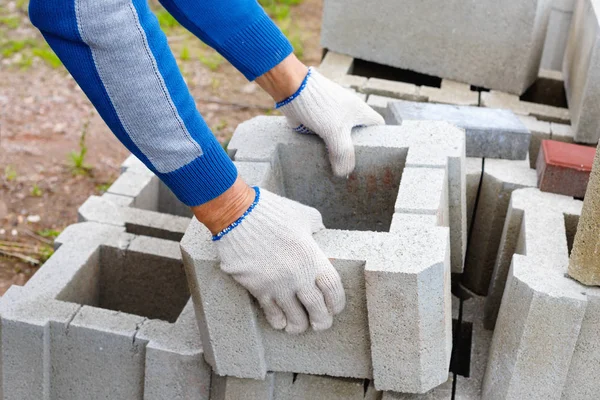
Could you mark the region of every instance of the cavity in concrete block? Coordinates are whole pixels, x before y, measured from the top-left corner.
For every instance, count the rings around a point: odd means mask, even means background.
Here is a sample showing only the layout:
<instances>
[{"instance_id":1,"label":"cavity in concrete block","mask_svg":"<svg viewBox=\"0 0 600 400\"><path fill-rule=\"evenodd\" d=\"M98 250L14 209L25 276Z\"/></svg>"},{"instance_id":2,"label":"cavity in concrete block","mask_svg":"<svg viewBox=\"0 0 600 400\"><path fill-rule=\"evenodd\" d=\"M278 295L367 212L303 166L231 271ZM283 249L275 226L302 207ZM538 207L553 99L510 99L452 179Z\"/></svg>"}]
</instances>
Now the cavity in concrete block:
<instances>
[{"instance_id":1,"label":"cavity in concrete block","mask_svg":"<svg viewBox=\"0 0 600 400\"><path fill-rule=\"evenodd\" d=\"M37 399L41 398L80 399L122 398L151 400L167 398L181 400L188 398L208 399L210 371L204 360L191 304L184 308L190 297L177 242L127 234L122 227L91 223L71 225L57 239L60 245L55 253L23 288L9 292L0 300L3 395L3 399ZM23 385L23 376L27 376L28 384Z\"/></svg>"},{"instance_id":2,"label":"cavity in concrete block","mask_svg":"<svg viewBox=\"0 0 600 400\"><path fill-rule=\"evenodd\" d=\"M419 91L419 87L413 84L403 82L387 80L376 78L369 78L366 84L361 88L364 93L377 95L412 101L427 101L427 97L420 94Z\"/></svg>"},{"instance_id":3,"label":"cavity in concrete block","mask_svg":"<svg viewBox=\"0 0 600 400\"><path fill-rule=\"evenodd\" d=\"M548 28L545 41L541 63L541 68L560 71L562 70L563 60L573 14L572 7L570 11L565 11L561 9L557 9L553 3L549 17ZM571 5L575 2L571 0Z\"/></svg>"},{"instance_id":4,"label":"cavity in concrete block","mask_svg":"<svg viewBox=\"0 0 600 400\"><path fill-rule=\"evenodd\" d=\"M525 159L529 148L530 134L528 130L516 116L509 110L492 109L477 107L422 103L403 101L395 101L388 104L389 119L397 124L410 120L447 121L465 130L466 136L466 157L476 157L510 159Z\"/></svg>"},{"instance_id":5,"label":"cavity in concrete block","mask_svg":"<svg viewBox=\"0 0 600 400\"><path fill-rule=\"evenodd\" d=\"M566 399L593 398L600 388L598 380L590 377L598 375L600 368L600 353L596 347L600 337L598 329L598 300L600 289L583 286L565 275L568 264L568 237L573 233L568 231L569 224L565 224L568 215L578 215L581 211L581 202L565 196L545 193L533 188L514 191L510 207L522 213L522 228L519 236L516 240L518 244L508 273L496 324L483 386L483 398L497 398L510 399L523 398Z\"/></svg>"},{"instance_id":6,"label":"cavity in concrete block","mask_svg":"<svg viewBox=\"0 0 600 400\"><path fill-rule=\"evenodd\" d=\"M368 105L381 115L383 116L387 124L391 124L387 111L389 102L397 101L397 99L391 97L381 96L373 94L368 96L367 103Z\"/></svg>"},{"instance_id":7,"label":"cavity in concrete block","mask_svg":"<svg viewBox=\"0 0 600 400\"><path fill-rule=\"evenodd\" d=\"M218 374L248 378L263 379L267 371L330 375L339 377L374 378L376 389L418 392L424 392L446 381L451 345L450 278L450 256L447 227L406 226L402 231L389 232L397 198L402 197L404 190L423 190L413 185L402 186L402 174L410 168L424 170L413 173L431 175L431 181L448 187L449 219L458 253L456 257L460 264L466 213L464 195L464 133L446 123L410 123L401 127L374 127L355 130L353 137L356 148L357 168L347 181L332 177L324 145L317 137L293 134L282 118L262 117L240 124L229 146L235 150L235 162L268 163L280 180L278 193L321 210L327 229L315 235L315 239L338 271L349 295L345 311L336 318L332 328L324 332L308 332L297 337L273 330L246 290L220 271L217 256L208 232L200 224L192 223L182 242L182 250L191 286L207 360ZM443 188L430 191L435 194L430 216L444 205ZM399 302L412 307L395 307ZM248 182L264 186L261 182Z\"/></svg>"},{"instance_id":8,"label":"cavity in concrete block","mask_svg":"<svg viewBox=\"0 0 600 400\"><path fill-rule=\"evenodd\" d=\"M550 5L548 1L540 0L523 3L501 3L491 0L478 3L476 8L460 0L445 2L441 7L438 1L431 0L415 2L407 0L395 1L377 0L366 7L358 0L330 0L325 3L321 35L322 46L361 59L484 87L521 94L536 80L545 37ZM474 46L473 38L478 38Z\"/></svg>"},{"instance_id":9,"label":"cavity in concrete block","mask_svg":"<svg viewBox=\"0 0 600 400\"><path fill-rule=\"evenodd\" d=\"M529 168L528 160L519 161L486 159L485 162L478 203L473 222L471 241L466 258L464 273L462 279L463 284L470 290L480 295L486 295L493 270L511 195L514 190L525 187L536 187L537 183L536 171Z\"/></svg>"},{"instance_id":10,"label":"cavity in concrete block","mask_svg":"<svg viewBox=\"0 0 600 400\"><path fill-rule=\"evenodd\" d=\"M574 133L571 126L567 124L551 123L550 125L551 135L551 139L554 140L569 143L575 143Z\"/></svg>"},{"instance_id":11,"label":"cavity in concrete block","mask_svg":"<svg viewBox=\"0 0 600 400\"><path fill-rule=\"evenodd\" d=\"M530 168L535 168L542 140L546 140L551 138L551 122L537 120L536 118L522 115L518 115L519 118L530 132L531 133L529 149L529 154Z\"/></svg>"},{"instance_id":12,"label":"cavity in concrete block","mask_svg":"<svg viewBox=\"0 0 600 400\"><path fill-rule=\"evenodd\" d=\"M350 73L352 69L354 61L354 58L350 56L334 52L335 51L328 51L318 68L319 72L326 77L335 81L336 80Z\"/></svg>"},{"instance_id":13,"label":"cavity in concrete block","mask_svg":"<svg viewBox=\"0 0 600 400\"><path fill-rule=\"evenodd\" d=\"M599 35L600 31L598 3L591 0L581 0L576 3L563 62L563 71L565 79L565 86L573 128L575 141L582 143L596 144L600 136L600 119L598 112L600 105L600 53L598 49L600 45Z\"/></svg>"}]
</instances>

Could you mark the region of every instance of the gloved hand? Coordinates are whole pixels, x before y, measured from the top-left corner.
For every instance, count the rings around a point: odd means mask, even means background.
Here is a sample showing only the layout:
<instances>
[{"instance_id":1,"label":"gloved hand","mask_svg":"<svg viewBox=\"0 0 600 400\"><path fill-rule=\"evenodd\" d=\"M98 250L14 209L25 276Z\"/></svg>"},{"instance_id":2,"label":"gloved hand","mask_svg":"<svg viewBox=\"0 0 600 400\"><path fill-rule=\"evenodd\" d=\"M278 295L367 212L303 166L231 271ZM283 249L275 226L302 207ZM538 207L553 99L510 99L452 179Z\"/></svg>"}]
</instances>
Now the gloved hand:
<instances>
[{"instance_id":1,"label":"gloved hand","mask_svg":"<svg viewBox=\"0 0 600 400\"><path fill-rule=\"evenodd\" d=\"M353 127L360 126L381 125L385 123L383 117L373 110L364 102L346 89L326 78L311 67L306 77L297 92L288 98L276 104L276 108L286 116L291 127L299 133L314 133L321 137L325 142L334 174L338 176L346 177L354 170L355 164L354 148L351 137L351 131Z\"/></svg>"},{"instance_id":2,"label":"gloved hand","mask_svg":"<svg viewBox=\"0 0 600 400\"><path fill-rule=\"evenodd\" d=\"M318 210L279 196L262 189L255 188L257 195L253 204L236 222L214 237L221 261L221 269L230 275L256 298L265 312L266 318L274 329L285 329L289 333L302 333L308 328L309 318L311 327L316 331L328 329L332 325L333 316L342 311L345 305L345 295L341 280L337 272L311 235L325 228Z\"/></svg>"}]
</instances>

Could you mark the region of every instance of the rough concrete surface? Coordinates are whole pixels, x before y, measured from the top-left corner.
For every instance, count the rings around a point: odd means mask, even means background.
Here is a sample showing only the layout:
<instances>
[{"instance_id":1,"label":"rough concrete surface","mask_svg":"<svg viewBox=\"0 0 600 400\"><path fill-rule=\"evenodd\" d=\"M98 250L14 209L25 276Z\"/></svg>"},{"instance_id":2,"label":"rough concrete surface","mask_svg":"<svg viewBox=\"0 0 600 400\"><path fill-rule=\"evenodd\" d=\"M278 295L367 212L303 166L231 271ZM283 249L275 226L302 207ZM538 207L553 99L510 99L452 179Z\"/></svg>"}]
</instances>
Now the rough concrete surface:
<instances>
[{"instance_id":1,"label":"rough concrete surface","mask_svg":"<svg viewBox=\"0 0 600 400\"><path fill-rule=\"evenodd\" d=\"M600 369L600 352L596 349L600 339L600 332L597 328L600 314L600 289L583 286L566 276L569 248L576 224L567 222L571 218L576 219L581 209L581 202L564 196L540 192L537 188L515 190L511 200L511 218L506 222L510 224L513 219L521 219L521 228L517 235L505 235L503 248L515 248L507 277L492 342L483 388L483 399L591 399L596 397L600 387L597 377ZM500 283L501 274L499 266L495 275Z\"/></svg>"},{"instance_id":2,"label":"rough concrete surface","mask_svg":"<svg viewBox=\"0 0 600 400\"><path fill-rule=\"evenodd\" d=\"M563 63L563 71L568 104L574 132L574 137L576 142L596 144L600 136L600 117L598 111L600 107L600 26L599 22L600 10L596 0L581 0L576 3Z\"/></svg>"},{"instance_id":3,"label":"rough concrete surface","mask_svg":"<svg viewBox=\"0 0 600 400\"><path fill-rule=\"evenodd\" d=\"M516 114L530 116L544 121L565 124L569 124L570 120L569 109L543 104L525 101L521 101L518 96L493 90L491 92L481 92L481 107L509 109Z\"/></svg>"},{"instance_id":4,"label":"rough concrete surface","mask_svg":"<svg viewBox=\"0 0 600 400\"><path fill-rule=\"evenodd\" d=\"M533 117L521 115L517 115L521 120L527 129L530 131L531 137L530 136L529 155L530 167L535 168L542 140L546 140L551 138L551 123L545 121L541 121Z\"/></svg>"},{"instance_id":5,"label":"rough concrete surface","mask_svg":"<svg viewBox=\"0 0 600 400\"><path fill-rule=\"evenodd\" d=\"M317 137L293 134L282 118L263 117L254 119L239 126L229 146L236 162L267 164L270 170L261 178L269 182L245 180L317 208L322 212L327 230L315 234L315 239L341 275L349 298L345 311L336 318L332 328L324 332L308 332L297 337L271 329L248 292L218 269L218 260L209 234L200 224L192 223L181 244L198 318L207 360L217 374L262 379L267 371L315 374L360 378L374 378L376 389L406 392L425 392L446 381L451 345L450 282L450 248L447 227L407 226L402 230L389 233L392 217L399 206L406 215L429 216L447 215L451 226L450 241L457 249L454 260L461 264L466 213L464 166L464 132L443 122L407 123L407 127L374 127L355 130L354 136L357 162L356 172L346 181L331 177L324 147ZM429 191L414 185L414 177L427 174L442 187ZM425 202L418 207L401 194L405 190L422 190ZM444 185L450 191L444 202ZM400 309L393 304L407 304Z\"/></svg>"},{"instance_id":6,"label":"rough concrete surface","mask_svg":"<svg viewBox=\"0 0 600 400\"><path fill-rule=\"evenodd\" d=\"M509 110L493 109L479 107L424 103L404 101L396 101L388 103L388 123L400 125L404 121L416 120L433 121L446 121L466 130L466 157L510 159L522 160L526 158L528 152L530 139L530 132L514 113Z\"/></svg>"},{"instance_id":7,"label":"rough concrete surface","mask_svg":"<svg viewBox=\"0 0 600 400\"><path fill-rule=\"evenodd\" d=\"M587 285L600 286L600 152L597 151L594 159L593 166L584 201L582 214L574 240L573 249L571 254L568 272L571 277L582 283Z\"/></svg>"},{"instance_id":8,"label":"rough concrete surface","mask_svg":"<svg viewBox=\"0 0 600 400\"><path fill-rule=\"evenodd\" d=\"M24 287L13 287L0 301L2 365L2 399L96 399L117 398L153 400L164 399L209 399L210 368L205 364L177 242L127 234L122 227L91 223L70 225L57 239L59 249Z\"/></svg>"},{"instance_id":9,"label":"rough concrete surface","mask_svg":"<svg viewBox=\"0 0 600 400\"><path fill-rule=\"evenodd\" d=\"M477 158L467 157L466 162L466 184L467 193L466 191L467 205L467 226L470 230L473 215L475 208L475 204L483 171L483 159Z\"/></svg>"},{"instance_id":10,"label":"rough concrete surface","mask_svg":"<svg viewBox=\"0 0 600 400\"><path fill-rule=\"evenodd\" d=\"M363 2L356 0L328 0L324 5L321 39L322 47L362 59L485 87L520 94L524 92L537 77L546 31L550 2L545 0L518 2L479 1L475 5L458 0L442 2L431 0L417 2L406 0L394 1L378 0L365 7Z\"/></svg>"},{"instance_id":11,"label":"rough concrete surface","mask_svg":"<svg viewBox=\"0 0 600 400\"><path fill-rule=\"evenodd\" d=\"M511 195L514 190L525 187L534 187L538 184L535 170L530 169L528 160L519 161L507 160L485 159L485 163L478 204L475 213L468 252L466 258L462 282L468 289L479 295L487 295L488 287L493 270L497 252Z\"/></svg>"},{"instance_id":12,"label":"rough concrete surface","mask_svg":"<svg viewBox=\"0 0 600 400\"><path fill-rule=\"evenodd\" d=\"M567 43L573 12L574 0L563 1L564 0L553 1L549 17L548 25L541 63L541 68L553 70L561 71L562 67L565 50Z\"/></svg>"}]
</instances>

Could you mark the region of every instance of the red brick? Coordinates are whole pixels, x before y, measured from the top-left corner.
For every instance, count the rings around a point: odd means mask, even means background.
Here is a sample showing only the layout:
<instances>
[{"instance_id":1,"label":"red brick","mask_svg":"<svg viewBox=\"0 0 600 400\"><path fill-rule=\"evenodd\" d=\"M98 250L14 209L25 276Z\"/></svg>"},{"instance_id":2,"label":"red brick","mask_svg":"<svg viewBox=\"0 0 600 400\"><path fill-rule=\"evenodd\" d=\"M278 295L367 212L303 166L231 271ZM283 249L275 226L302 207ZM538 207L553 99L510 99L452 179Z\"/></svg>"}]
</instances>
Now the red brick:
<instances>
[{"instance_id":1,"label":"red brick","mask_svg":"<svg viewBox=\"0 0 600 400\"><path fill-rule=\"evenodd\" d=\"M578 198L583 198L585 194L596 150L596 148L592 147L550 140L543 140L540 147L540 151L536 165L538 180L538 186L541 191L561 194Z\"/></svg>"}]
</instances>

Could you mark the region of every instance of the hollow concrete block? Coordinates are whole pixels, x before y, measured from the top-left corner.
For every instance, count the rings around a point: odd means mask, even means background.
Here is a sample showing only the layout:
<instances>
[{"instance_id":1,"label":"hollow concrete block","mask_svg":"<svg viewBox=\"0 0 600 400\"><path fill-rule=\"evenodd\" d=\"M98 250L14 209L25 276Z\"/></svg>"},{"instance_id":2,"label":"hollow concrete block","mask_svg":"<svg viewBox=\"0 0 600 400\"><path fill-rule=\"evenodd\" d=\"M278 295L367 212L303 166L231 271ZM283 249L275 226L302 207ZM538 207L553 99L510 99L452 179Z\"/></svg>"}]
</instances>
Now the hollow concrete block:
<instances>
[{"instance_id":1,"label":"hollow concrete block","mask_svg":"<svg viewBox=\"0 0 600 400\"><path fill-rule=\"evenodd\" d=\"M530 132L516 116L510 110L493 109L478 107L441 104L421 103L405 101L396 101L388 103L389 124L400 124L404 121L415 120L440 121L446 121L466 130L466 157L494 158L523 160L527 156L530 140Z\"/></svg>"},{"instance_id":2,"label":"hollow concrete block","mask_svg":"<svg viewBox=\"0 0 600 400\"><path fill-rule=\"evenodd\" d=\"M509 109L518 115L530 116L543 121L565 124L570 124L570 118L569 109L565 108L525 101L521 101L518 96L493 90L491 92L481 92L481 107Z\"/></svg>"},{"instance_id":3,"label":"hollow concrete block","mask_svg":"<svg viewBox=\"0 0 600 400\"><path fill-rule=\"evenodd\" d=\"M483 387L483 399L519 399L523 398L558 399L581 399L594 398L600 389L600 384L596 378L600 369L600 351L597 346L600 336L598 329L598 301L600 289L582 285L566 276L569 254L569 245L574 234L573 224L567 223L568 217L577 217L581 211L581 202L565 196L545 193L533 188L514 191L510 209L521 211L514 216L522 219L522 228L517 238L512 238L517 244L508 273L493 336Z\"/></svg>"},{"instance_id":4,"label":"hollow concrete block","mask_svg":"<svg viewBox=\"0 0 600 400\"><path fill-rule=\"evenodd\" d=\"M410 83L374 78L369 78L365 85L361 89L362 93L377 95L399 99L414 101L427 101L427 97L420 94L419 90L419 86Z\"/></svg>"},{"instance_id":5,"label":"hollow concrete block","mask_svg":"<svg viewBox=\"0 0 600 400\"><path fill-rule=\"evenodd\" d=\"M172 192L149 170L135 157L131 154L122 165L122 173L103 196L90 196L78 210L78 221L83 222L95 222L125 227L129 233L179 241L183 235L192 215L190 209L178 200Z\"/></svg>"},{"instance_id":6,"label":"hollow concrete block","mask_svg":"<svg viewBox=\"0 0 600 400\"><path fill-rule=\"evenodd\" d=\"M330 79L336 80L345 76L351 72L354 62L354 58L343 54L337 53L333 51L328 51L318 67L319 72Z\"/></svg>"},{"instance_id":7,"label":"hollow concrete block","mask_svg":"<svg viewBox=\"0 0 600 400\"><path fill-rule=\"evenodd\" d=\"M514 190L525 187L537 187L537 178L535 170L529 169L529 160L517 161L507 160L485 159L485 163L483 173L478 204L473 221L471 240L466 259L462 282L468 289L479 295L486 295L493 270L511 195Z\"/></svg>"},{"instance_id":8,"label":"hollow concrete block","mask_svg":"<svg viewBox=\"0 0 600 400\"><path fill-rule=\"evenodd\" d=\"M360 1L327 0L324 5L321 39L321 44L325 48L366 60L489 88L502 90L517 94L523 93L537 77L546 32L550 3L544 0L525 2L499 3L491 0L477 3L476 7L461 1L452 1L441 4L432 0L418 2L378 0L367 7ZM478 38L475 46L472 38ZM414 45L419 42L418 51Z\"/></svg>"},{"instance_id":9,"label":"hollow concrete block","mask_svg":"<svg viewBox=\"0 0 600 400\"><path fill-rule=\"evenodd\" d=\"M451 345L450 274L452 236L457 246L457 259L460 266L465 221L464 132L446 123L410 123L405 127L375 127L356 130L354 134L357 162L356 172L346 180L332 177L324 147L317 137L293 134L282 118L261 117L240 125L228 147L234 152L235 162L268 163L281 184L269 186L278 193L320 209L327 229L314 235L315 239L340 274L348 296L347 308L335 320L333 327L327 331L293 336L271 328L247 291L219 269L219 262L208 232L198 223L191 224L181 244L207 360L217 374L247 378L263 379L267 371L330 375L339 377L374 378L376 389L410 392L424 392L446 381ZM454 233L443 226L407 226L399 231L389 232L396 204L403 204L403 191L424 189L411 183L410 175L429 177L443 187L417 194L427 199L425 208L419 208L407 201L404 215L421 217L447 214L450 227L455 220ZM399 310L394 304L411 304ZM455 193L443 194L453 186ZM264 187L263 182L248 182Z\"/></svg>"},{"instance_id":10,"label":"hollow concrete block","mask_svg":"<svg viewBox=\"0 0 600 400\"><path fill-rule=\"evenodd\" d=\"M545 121L541 121L533 117L521 115L518 116L526 127L531 133L529 149L529 155L530 167L535 168L542 140L546 140L551 138L551 123Z\"/></svg>"},{"instance_id":11,"label":"hollow concrete block","mask_svg":"<svg viewBox=\"0 0 600 400\"><path fill-rule=\"evenodd\" d=\"M146 400L165 399L209 398L210 370L204 361L177 242L127 234L122 227L93 223L82 223L70 226L57 238L58 248L54 254L24 287L12 289L0 300L2 399L38 399L42 398L79 399L121 398Z\"/></svg>"},{"instance_id":12,"label":"hollow concrete block","mask_svg":"<svg viewBox=\"0 0 600 400\"><path fill-rule=\"evenodd\" d=\"M541 68L553 70L561 71L571 23L573 15L573 5L576 1L570 1L572 7L563 8L557 7L554 1L550 12L546 37L545 39L541 62Z\"/></svg>"},{"instance_id":13,"label":"hollow concrete block","mask_svg":"<svg viewBox=\"0 0 600 400\"><path fill-rule=\"evenodd\" d=\"M563 72L565 80L565 86L575 141L582 143L596 144L600 136L600 118L597 113L600 106L600 53L598 49L600 45L599 35L600 31L600 11L596 2L591 0L577 0L574 12L563 62Z\"/></svg>"},{"instance_id":14,"label":"hollow concrete block","mask_svg":"<svg viewBox=\"0 0 600 400\"><path fill-rule=\"evenodd\" d=\"M441 86L440 88L427 86L424 85L420 87L420 94L427 97L427 102L445 104L467 106L479 106L479 92L471 90L470 85L460 82L453 81L448 79L442 79Z\"/></svg>"}]
</instances>

